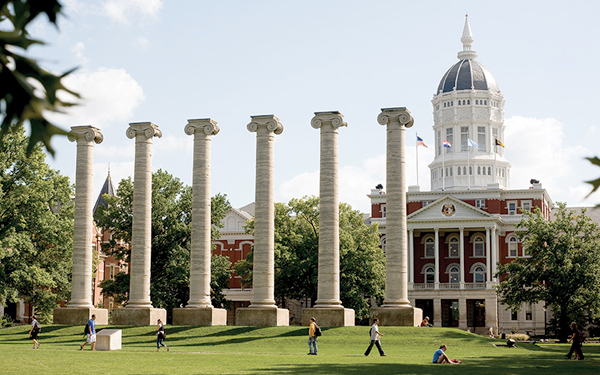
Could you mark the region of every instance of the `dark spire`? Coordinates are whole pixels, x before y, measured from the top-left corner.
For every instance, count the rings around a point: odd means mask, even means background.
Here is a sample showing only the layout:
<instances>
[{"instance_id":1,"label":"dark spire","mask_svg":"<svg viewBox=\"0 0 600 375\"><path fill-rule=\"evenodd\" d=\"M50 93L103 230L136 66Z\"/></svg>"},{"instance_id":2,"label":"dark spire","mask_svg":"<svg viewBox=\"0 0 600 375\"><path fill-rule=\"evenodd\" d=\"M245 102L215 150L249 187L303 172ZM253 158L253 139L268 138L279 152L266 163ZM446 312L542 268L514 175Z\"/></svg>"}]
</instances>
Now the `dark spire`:
<instances>
[{"instance_id":1,"label":"dark spire","mask_svg":"<svg viewBox=\"0 0 600 375\"><path fill-rule=\"evenodd\" d=\"M104 194L107 194L111 196L116 196L115 191L110 174L110 168L106 179L95 204L93 210L94 216L99 205L107 206L107 203L103 197Z\"/></svg>"}]
</instances>

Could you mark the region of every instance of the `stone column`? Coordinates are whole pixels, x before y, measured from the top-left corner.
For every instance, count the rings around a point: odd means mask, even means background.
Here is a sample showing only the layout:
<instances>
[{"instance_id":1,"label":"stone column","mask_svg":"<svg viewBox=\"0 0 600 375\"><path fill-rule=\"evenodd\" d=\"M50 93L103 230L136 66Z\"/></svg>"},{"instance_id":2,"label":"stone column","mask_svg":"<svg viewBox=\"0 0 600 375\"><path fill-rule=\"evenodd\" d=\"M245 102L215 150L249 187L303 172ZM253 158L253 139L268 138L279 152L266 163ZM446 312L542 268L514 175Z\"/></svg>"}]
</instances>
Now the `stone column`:
<instances>
[{"instance_id":1,"label":"stone column","mask_svg":"<svg viewBox=\"0 0 600 375\"><path fill-rule=\"evenodd\" d=\"M434 279L434 289L439 289L440 279L440 275L439 256L440 252L439 245L439 229L435 227L434 234L434 252L435 250L434 257L435 272Z\"/></svg>"},{"instance_id":2,"label":"stone column","mask_svg":"<svg viewBox=\"0 0 600 375\"><path fill-rule=\"evenodd\" d=\"M486 289L492 289L491 280L491 244L490 227L486 227Z\"/></svg>"},{"instance_id":3,"label":"stone column","mask_svg":"<svg viewBox=\"0 0 600 375\"><path fill-rule=\"evenodd\" d=\"M459 319L459 324L458 328L461 329L465 330L468 328L467 313L467 302L466 298L460 298L458 299Z\"/></svg>"},{"instance_id":4,"label":"stone column","mask_svg":"<svg viewBox=\"0 0 600 375\"><path fill-rule=\"evenodd\" d=\"M275 303L274 294L274 161L274 135L282 133L283 127L278 118L272 115L262 115L260 116L251 116L251 121L247 126L248 131L257 133L256 164L255 215L253 263L253 283L251 303L248 308L240 308L236 310L236 325L265 326L289 326L289 311L285 309L279 309Z\"/></svg>"},{"instance_id":5,"label":"stone column","mask_svg":"<svg viewBox=\"0 0 600 375\"><path fill-rule=\"evenodd\" d=\"M378 316L382 325L417 326L422 319L422 310L411 306L408 297L408 284L407 215L406 182L405 130L413 125L414 121L408 110L403 107L398 108L384 108L378 117L379 124L387 126L387 165L386 169L387 197L386 204L387 208L386 223L387 242L386 247L386 296L382 307L371 309L372 317Z\"/></svg>"},{"instance_id":6,"label":"stone column","mask_svg":"<svg viewBox=\"0 0 600 375\"><path fill-rule=\"evenodd\" d=\"M214 308L211 303L210 292L212 247L211 234L211 194L210 190L211 162L211 137L219 132L219 128L216 122L209 118L207 119L188 120L184 133L194 136L193 182L192 217L190 268L190 298L185 308L173 308L173 325L227 325L227 313L225 309Z\"/></svg>"},{"instance_id":7,"label":"stone column","mask_svg":"<svg viewBox=\"0 0 600 375\"><path fill-rule=\"evenodd\" d=\"M459 231L460 235L459 244L459 250L460 274L459 286L461 290L465 290L465 269L464 248L464 228L460 226Z\"/></svg>"},{"instance_id":8,"label":"stone column","mask_svg":"<svg viewBox=\"0 0 600 375\"><path fill-rule=\"evenodd\" d=\"M92 255L93 199L93 151L94 143L100 144L103 140L103 136L99 129L91 126L74 126L67 138L72 142L77 142L77 155L76 176L75 181L76 187L74 216L72 292L68 307L55 309L53 320L55 324L79 324L90 319L92 313L96 315L96 324L108 324L108 310L94 308L92 301Z\"/></svg>"},{"instance_id":9,"label":"stone column","mask_svg":"<svg viewBox=\"0 0 600 375\"><path fill-rule=\"evenodd\" d=\"M311 122L312 127L321 131L320 155L320 197L319 220L318 283L317 300L314 308L304 309L302 316L303 324L308 325L311 317L315 317L320 326L354 326L355 314L354 309L344 309L340 300L339 247L339 200L338 193L339 189L338 174L339 167L338 156L338 127L347 126L342 114L336 111L330 112L315 112L315 116Z\"/></svg>"},{"instance_id":10,"label":"stone column","mask_svg":"<svg viewBox=\"0 0 600 375\"><path fill-rule=\"evenodd\" d=\"M408 252L409 258L409 290L413 290L414 278L415 271L414 262L414 229L409 229L409 254Z\"/></svg>"},{"instance_id":11,"label":"stone column","mask_svg":"<svg viewBox=\"0 0 600 375\"><path fill-rule=\"evenodd\" d=\"M166 310L153 308L150 297L151 261L151 246L152 240L151 225L152 203L152 146L154 137L162 137L162 133L156 125L150 122L143 122L139 123L130 123L126 133L129 139L135 138L134 188L132 205L133 209L131 249L130 284L129 300L125 308L113 310L113 323L119 325L155 325L158 318L166 322Z\"/></svg>"}]
</instances>

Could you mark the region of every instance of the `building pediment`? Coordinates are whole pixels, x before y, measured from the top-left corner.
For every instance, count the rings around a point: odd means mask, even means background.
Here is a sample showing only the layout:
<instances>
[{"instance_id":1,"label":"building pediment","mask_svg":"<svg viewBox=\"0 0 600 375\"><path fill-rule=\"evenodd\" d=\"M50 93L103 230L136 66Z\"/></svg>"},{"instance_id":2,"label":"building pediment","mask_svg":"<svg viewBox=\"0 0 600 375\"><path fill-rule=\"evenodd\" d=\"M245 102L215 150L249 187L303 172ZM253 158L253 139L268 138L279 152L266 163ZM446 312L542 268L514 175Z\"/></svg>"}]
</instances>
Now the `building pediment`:
<instances>
[{"instance_id":1,"label":"building pediment","mask_svg":"<svg viewBox=\"0 0 600 375\"><path fill-rule=\"evenodd\" d=\"M408 222L415 221L435 221L458 220L475 220L496 219L496 216L490 214L482 210L453 197L449 195L446 195L407 216Z\"/></svg>"},{"instance_id":2,"label":"building pediment","mask_svg":"<svg viewBox=\"0 0 600 375\"><path fill-rule=\"evenodd\" d=\"M223 228L221 229L221 233L230 232L244 232L244 225L246 224L247 220L252 219L252 216L248 213L239 209L232 208L226 215L221 222L223 224Z\"/></svg>"}]
</instances>

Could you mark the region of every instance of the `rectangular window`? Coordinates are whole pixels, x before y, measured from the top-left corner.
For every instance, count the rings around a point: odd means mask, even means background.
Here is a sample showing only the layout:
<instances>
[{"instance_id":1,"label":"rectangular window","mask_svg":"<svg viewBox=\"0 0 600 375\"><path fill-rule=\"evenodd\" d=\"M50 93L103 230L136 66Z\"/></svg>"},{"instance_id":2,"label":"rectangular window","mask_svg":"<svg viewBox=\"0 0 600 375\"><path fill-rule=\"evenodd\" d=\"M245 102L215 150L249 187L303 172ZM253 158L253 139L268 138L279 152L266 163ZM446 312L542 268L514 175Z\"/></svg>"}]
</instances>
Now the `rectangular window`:
<instances>
[{"instance_id":1,"label":"rectangular window","mask_svg":"<svg viewBox=\"0 0 600 375\"><path fill-rule=\"evenodd\" d=\"M422 203L423 207L427 206L430 202L431 201L423 201Z\"/></svg>"},{"instance_id":2,"label":"rectangular window","mask_svg":"<svg viewBox=\"0 0 600 375\"><path fill-rule=\"evenodd\" d=\"M115 266L110 266L110 280L114 280L115 272Z\"/></svg>"},{"instance_id":3,"label":"rectangular window","mask_svg":"<svg viewBox=\"0 0 600 375\"><path fill-rule=\"evenodd\" d=\"M474 256L477 257L483 257L484 255L484 242L475 242L474 245Z\"/></svg>"},{"instance_id":4,"label":"rectangular window","mask_svg":"<svg viewBox=\"0 0 600 375\"><path fill-rule=\"evenodd\" d=\"M382 218L386 218L386 205L383 205L381 206Z\"/></svg>"},{"instance_id":5,"label":"rectangular window","mask_svg":"<svg viewBox=\"0 0 600 375\"><path fill-rule=\"evenodd\" d=\"M441 155L442 149L442 145L441 132L439 129L437 132L437 146L438 150L437 154L440 155Z\"/></svg>"},{"instance_id":6,"label":"rectangular window","mask_svg":"<svg viewBox=\"0 0 600 375\"><path fill-rule=\"evenodd\" d=\"M453 129L451 128L447 128L446 131L446 141L447 141L451 144L453 144ZM453 148L451 146L450 148L446 148L446 152L449 153L451 153Z\"/></svg>"},{"instance_id":7,"label":"rectangular window","mask_svg":"<svg viewBox=\"0 0 600 375\"><path fill-rule=\"evenodd\" d=\"M478 142L477 140L478 146L478 150L481 151L486 151L486 128L484 127L478 127Z\"/></svg>"},{"instance_id":8,"label":"rectangular window","mask_svg":"<svg viewBox=\"0 0 600 375\"><path fill-rule=\"evenodd\" d=\"M449 245L449 256L452 257L458 257L459 255L459 245L458 241L454 242L450 242Z\"/></svg>"},{"instance_id":9,"label":"rectangular window","mask_svg":"<svg viewBox=\"0 0 600 375\"><path fill-rule=\"evenodd\" d=\"M531 201L522 201L521 203L521 207L522 211L531 211Z\"/></svg>"},{"instance_id":10,"label":"rectangular window","mask_svg":"<svg viewBox=\"0 0 600 375\"><path fill-rule=\"evenodd\" d=\"M468 143L468 127L461 127L461 151L467 151Z\"/></svg>"},{"instance_id":11,"label":"rectangular window","mask_svg":"<svg viewBox=\"0 0 600 375\"><path fill-rule=\"evenodd\" d=\"M475 204L476 207L481 209L484 208L485 208L485 199L476 199Z\"/></svg>"},{"instance_id":12,"label":"rectangular window","mask_svg":"<svg viewBox=\"0 0 600 375\"><path fill-rule=\"evenodd\" d=\"M435 256L434 244L432 240L431 242L426 242L425 247L425 257L428 258L434 258Z\"/></svg>"},{"instance_id":13,"label":"rectangular window","mask_svg":"<svg viewBox=\"0 0 600 375\"><path fill-rule=\"evenodd\" d=\"M518 312L515 310L511 310L511 321L517 321L518 319Z\"/></svg>"},{"instance_id":14,"label":"rectangular window","mask_svg":"<svg viewBox=\"0 0 600 375\"><path fill-rule=\"evenodd\" d=\"M512 237L509 241L508 248L509 257L516 258L518 255L518 243L516 239L517 238Z\"/></svg>"},{"instance_id":15,"label":"rectangular window","mask_svg":"<svg viewBox=\"0 0 600 375\"><path fill-rule=\"evenodd\" d=\"M531 321L532 319L532 304L530 303L526 305L525 318L527 320Z\"/></svg>"},{"instance_id":16,"label":"rectangular window","mask_svg":"<svg viewBox=\"0 0 600 375\"><path fill-rule=\"evenodd\" d=\"M516 212L517 208L517 202L515 201L509 201L507 204L508 214L510 215L514 215L518 212Z\"/></svg>"}]
</instances>

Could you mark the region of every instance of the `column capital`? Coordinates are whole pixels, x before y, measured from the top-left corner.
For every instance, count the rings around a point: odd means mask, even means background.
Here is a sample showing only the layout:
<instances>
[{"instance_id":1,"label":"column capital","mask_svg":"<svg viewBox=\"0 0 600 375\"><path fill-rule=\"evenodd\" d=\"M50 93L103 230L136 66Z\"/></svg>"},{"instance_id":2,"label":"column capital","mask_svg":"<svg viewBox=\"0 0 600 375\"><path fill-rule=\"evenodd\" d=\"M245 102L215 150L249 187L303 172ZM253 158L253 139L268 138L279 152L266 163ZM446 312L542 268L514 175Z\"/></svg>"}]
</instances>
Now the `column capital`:
<instances>
[{"instance_id":1,"label":"column capital","mask_svg":"<svg viewBox=\"0 0 600 375\"><path fill-rule=\"evenodd\" d=\"M384 125L391 125L397 123L402 126L409 128L413 126L414 120L409 111L406 107L395 107L393 108L381 108L382 112L378 115L378 119L379 124Z\"/></svg>"},{"instance_id":2,"label":"column capital","mask_svg":"<svg viewBox=\"0 0 600 375\"><path fill-rule=\"evenodd\" d=\"M126 132L127 137L131 139L136 137L138 134L142 134L149 139L155 136L159 138L162 138L162 133L156 124L149 122L142 122L138 123L130 123L128 128Z\"/></svg>"},{"instance_id":3,"label":"column capital","mask_svg":"<svg viewBox=\"0 0 600 375\"><path fill-rule=\"evenodd\" d=\"M193 135L199 131L203 132L206 135L217 135L221 129L217 126L217 122L209 118L205 118L203 119L188 119L188 123L185 127L184 130L187 135Z\"/></svg>"},{"instance_id":4,"label":"column capital","mask_svg":"<svg viewBox=\"0 0 600 375\"><path fill-rule=\"evenodd\" d=\"M314 112L315 115L311 121L311 126L316 129L321 128L324 123L331 123L334 130L342 126L347 126L347 123L343 119L344 116L338 111L328 111L326 112Z\"/></svg>"},{"instance_id":5,"label":"column capital","mask_svg":"<svg viewBox=\"0 0 600 375\"><path fill-rule=\"evenodd\" d=\"M281 134L283 131L283 126L277 117L273 115L257 115L255 116L251 116L251 122L247 126L248 131L253 132L258 132L258 128L264 126L269 132L273 132L276 134Z\"/></svg>"},{"instance_id":6,"label":"column capital","mask_svg":"<svg viewBox=\"0 0 600 375\"><path fill-rule=\"evenodd\" d=\"M84 126L75 126L71 127L71 131L69 132L68 137L69 141L74 142L81 139L85 139L87 141L93 141L99 145L103 140L103 136L99 129L94 127L90 125L86 125Z\"/></svg>"}]
</instances>

